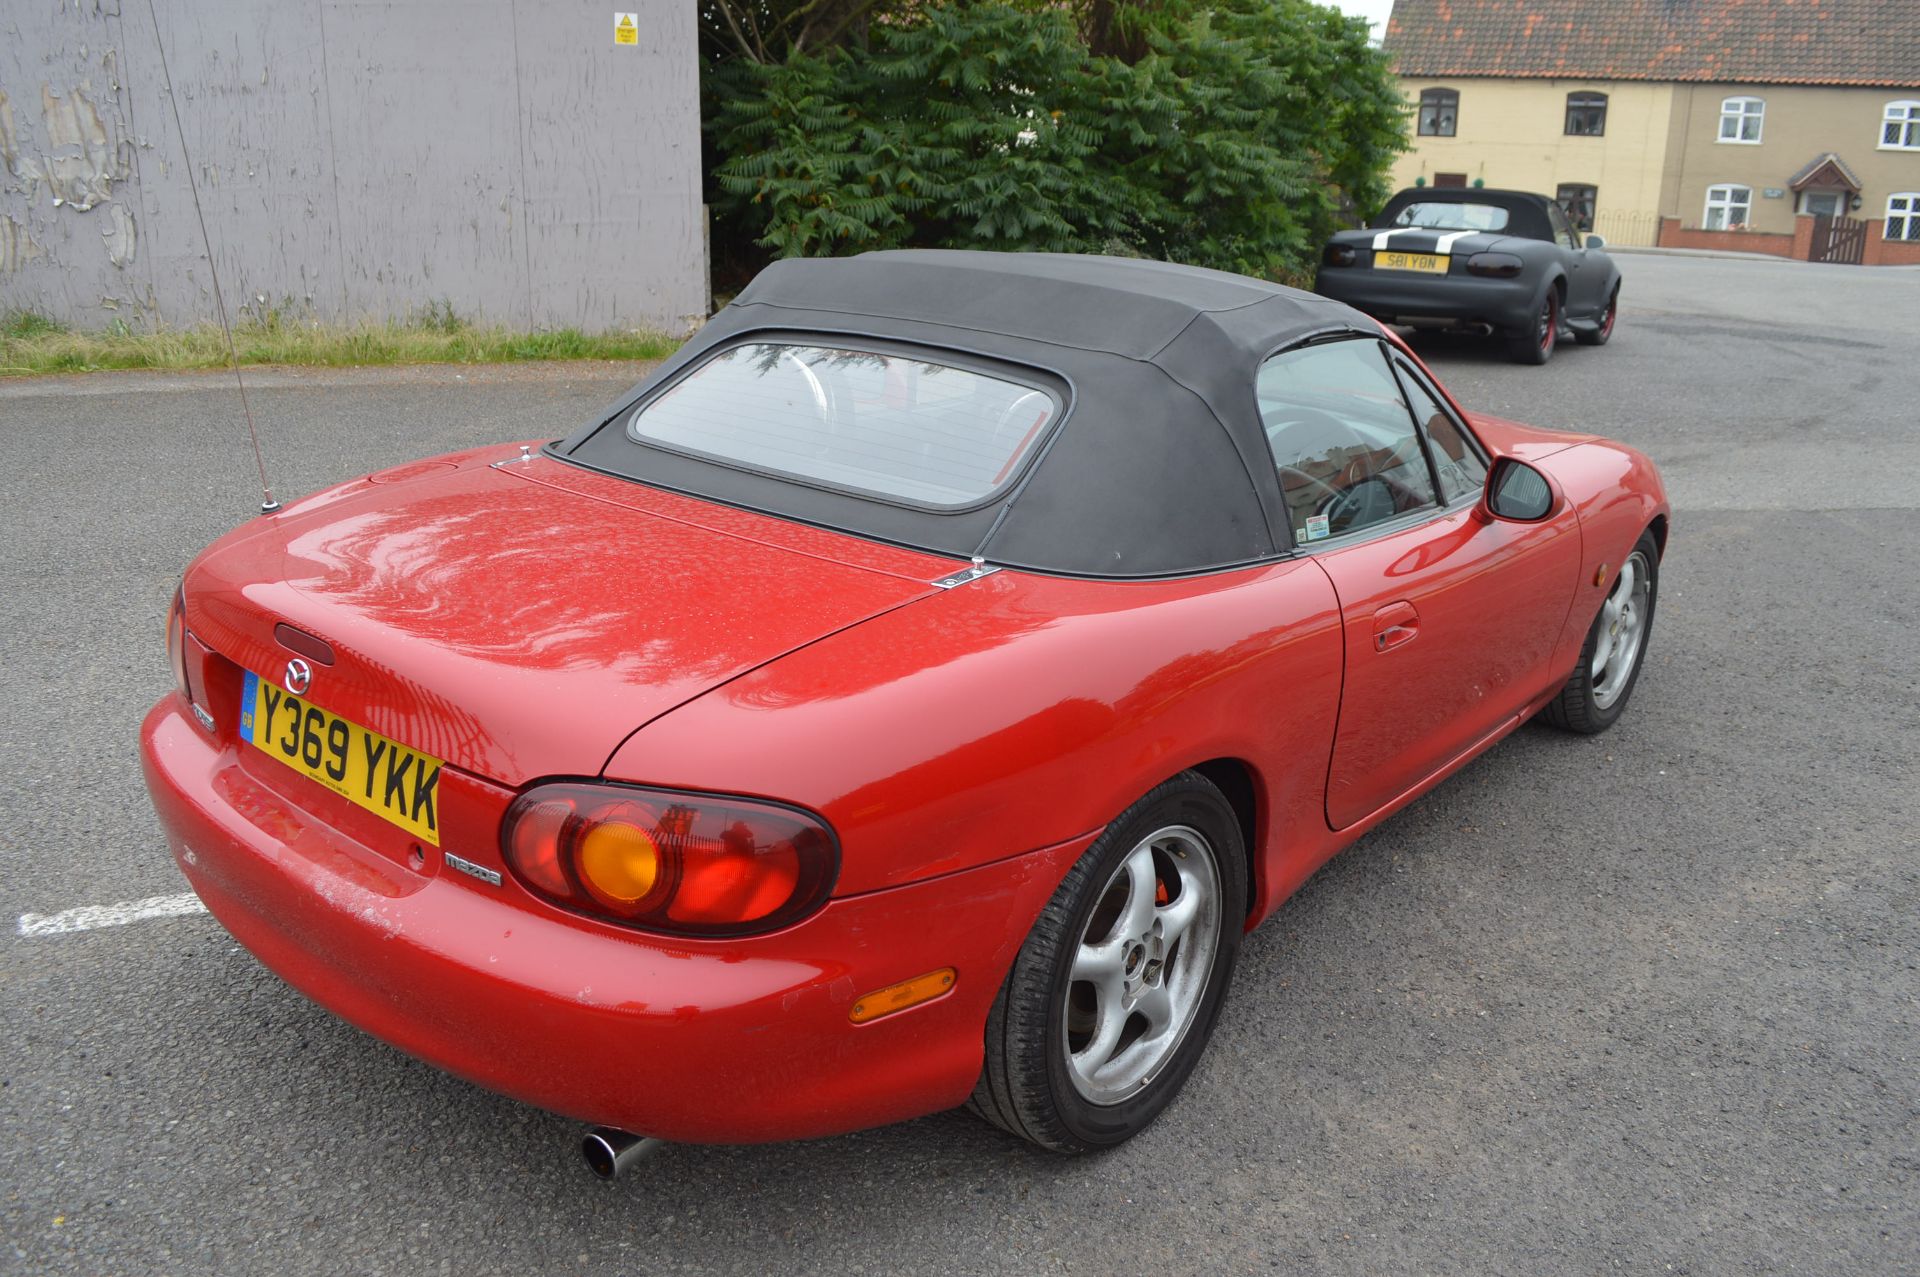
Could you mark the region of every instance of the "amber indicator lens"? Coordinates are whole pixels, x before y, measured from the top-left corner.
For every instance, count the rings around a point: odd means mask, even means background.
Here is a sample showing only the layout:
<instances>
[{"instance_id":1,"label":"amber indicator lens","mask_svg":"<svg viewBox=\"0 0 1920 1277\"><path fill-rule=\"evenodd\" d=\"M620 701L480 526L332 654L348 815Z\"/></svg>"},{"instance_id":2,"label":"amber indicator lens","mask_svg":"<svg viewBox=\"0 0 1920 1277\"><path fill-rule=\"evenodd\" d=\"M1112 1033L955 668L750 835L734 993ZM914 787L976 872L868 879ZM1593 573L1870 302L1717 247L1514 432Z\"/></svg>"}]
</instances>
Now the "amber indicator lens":
<instances>
[{"instance_id":1,"label":"amber indicator lens","mask_svg":"<svg viewBox=\"0 0 1920 1277\"><path fill-rule=\"evenodd\" d=\"M939 997L951 990L957 979L957 971L949 966L875 991L856 1000L849 1012L849 1019L856 1024L863 1024L911 1008Z\"/></svg>"},{"instance_id":2,"label":"amber indicator lens","mask_svg":"<svg viewBox=\"0 0 1920 1277\"><path fill-rule=\"evenodd\" d=\"M603 820L588 827L580 840L578 863L581 881L596 898L621 906L632 906L647 898L661 879L661 855L643 811L628 817Z\"/></svg>"},{"instance_id":3,"label":"amber indicator lens","mask_svg":"<svg viewBox=\"0 0 1920 1277\"><path fill-rule=\"evenodd\" d=\"M833 834L819 818L797 809L751 799L581 782L537 786L514 801L503 824L503 852L515 875L535 893L562 907L644 928L685 935L728 936L775 930L807 915L825 899L838 869L838 850Z\"/></svg>"}]
</instances>

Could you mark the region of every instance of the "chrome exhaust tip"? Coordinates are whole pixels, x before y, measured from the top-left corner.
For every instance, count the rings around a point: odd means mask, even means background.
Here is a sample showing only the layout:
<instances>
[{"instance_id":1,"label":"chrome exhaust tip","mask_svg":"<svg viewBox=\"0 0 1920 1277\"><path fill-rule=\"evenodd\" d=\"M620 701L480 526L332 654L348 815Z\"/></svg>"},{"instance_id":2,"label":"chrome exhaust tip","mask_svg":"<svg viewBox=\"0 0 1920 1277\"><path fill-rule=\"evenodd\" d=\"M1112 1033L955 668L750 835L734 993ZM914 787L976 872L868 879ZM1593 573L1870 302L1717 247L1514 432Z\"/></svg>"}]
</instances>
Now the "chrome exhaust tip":
<instances>
[{"instance_id":1,"label":"chrome exhaust tip","mask_svg":"<svg viewBox=\"0 0 1920 1277\"><path fill-rule=\"evenodd\" d=\"M608 1127L596 1127L589 1131L582 1139L582 1152L588 1166L596 1176L604 1180L612 1180L664 1146L664 1141Z\"/></svg>"}]
</instances>

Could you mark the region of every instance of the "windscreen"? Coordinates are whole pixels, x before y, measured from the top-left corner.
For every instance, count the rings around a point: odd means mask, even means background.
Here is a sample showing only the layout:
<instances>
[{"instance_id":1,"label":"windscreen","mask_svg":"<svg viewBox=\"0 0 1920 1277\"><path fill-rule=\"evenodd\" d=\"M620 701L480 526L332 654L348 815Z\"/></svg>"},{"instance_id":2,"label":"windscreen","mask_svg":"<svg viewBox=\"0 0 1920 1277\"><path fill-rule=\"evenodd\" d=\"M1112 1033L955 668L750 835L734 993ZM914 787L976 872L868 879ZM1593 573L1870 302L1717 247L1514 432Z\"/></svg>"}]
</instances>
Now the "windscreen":
<instances>
[{"instance_id":1,"label":"windscreen","mask_svg":"<svg viewBox=\"0 0 1920 1277\"><path fill-rule=\"evenodd\" d=\"M752 343L718 350L663 394L642 405L628 422L632 439L730 464L914 505L957 508L979 503L1011 479L1060 410L1057 400L1046 391L988 374L904 355L786 343Z\"/></svg>"},{"instance_id":2,"label":"windscreen","mask_svg":"<svg viewBox=\"0 0 1920 1277\"><path fill-rule=\"evenodd\" d=\"M1420 201L1406 204L1393 220L1396 226L1451 230L1500 231L1507 227L1509 216L1508 209L1487 203L1445 201Z\"/></svg>"}]
</instances>

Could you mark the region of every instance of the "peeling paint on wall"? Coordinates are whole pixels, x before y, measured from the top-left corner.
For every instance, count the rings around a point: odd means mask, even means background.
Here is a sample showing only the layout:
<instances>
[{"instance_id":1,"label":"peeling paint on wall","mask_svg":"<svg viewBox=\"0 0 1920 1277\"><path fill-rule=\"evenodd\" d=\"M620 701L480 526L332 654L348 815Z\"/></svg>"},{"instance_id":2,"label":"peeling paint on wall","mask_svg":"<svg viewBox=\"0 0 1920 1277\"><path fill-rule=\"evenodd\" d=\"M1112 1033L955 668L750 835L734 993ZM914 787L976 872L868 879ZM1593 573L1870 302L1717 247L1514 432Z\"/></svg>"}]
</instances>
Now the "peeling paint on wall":
<instances>
[{"instance_id":1,"label":"peeling paint on wall","mask_svg":"<svg viewBox=\"0 0 1920 1277\"><path fill-rule=\"evenodd\" d=\"M104 124L90 97L91 85L84 82L61 96L49 84L41 87L43 121L49 152L40 165L38 177L50 187L56 208L64 203L82 213L111 198L111 186L116 177L113 152Z\"/></svg>"},{"instance_id":2,"label":"peeling paint on wall","mask_svg":"<svg viewBox=\"0 0 1920 1277\"><path fill-rule=\"evenodd\" d=\"M20 177L18 146L13 113L10 100L4 89L0 89L0 164L13 176Z\"/></svg>"},{"instance_id":3,"label":"peeling paint on wall","mask_svg":"<svg viewBox=\"0 0 1920 1277\"><path fill-rule=\"evenodd\" d=\"M0 52L0 268L7 272L3 303L83 327L115 319L187 324L214 317L211 278L173 114L177 107L216 264L228 294L323 319L403 319L436 302L479 321L531 326L680 327L706 310L705 216L700 200L696 19L690 0L634 0L651 39L638 52L576 37L605 16L585 0L153 0L155 21L112 0L6 4Z\"/></svg>"},{"instance_id":4,"label":"peeling paint on wall","mask_svg":"<svg viewBox=\"0 0 1920 1277\"><path fill-rule=\"evenodd\" d=\"M109 261L116 267L124 269L133 261L136 249L137 234L134 220L122 204L114 203L108 209L101 233L105 242Z\"/></svg>"},{"instance_id":5,"label":"peeling paint on wall","mask_svg":"<svg viewBox=\"0 0 1920 1277\"><path fill-rule=\"evenodd\" d=\"M11 217L0 218L0 274L11 274L44 255L39 245L34 242L26 228Z\"/></svg>"}]
</instances>

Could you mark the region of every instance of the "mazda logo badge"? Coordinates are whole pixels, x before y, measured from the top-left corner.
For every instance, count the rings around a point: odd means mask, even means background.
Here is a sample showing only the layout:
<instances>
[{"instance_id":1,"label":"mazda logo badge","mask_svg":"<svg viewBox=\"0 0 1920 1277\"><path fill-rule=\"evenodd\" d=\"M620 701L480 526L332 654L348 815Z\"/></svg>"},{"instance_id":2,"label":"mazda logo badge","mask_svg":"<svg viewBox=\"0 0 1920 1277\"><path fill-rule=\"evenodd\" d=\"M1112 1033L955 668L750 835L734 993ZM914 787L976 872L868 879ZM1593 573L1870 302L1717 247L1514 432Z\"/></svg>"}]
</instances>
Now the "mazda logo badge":
<instances>
[{"instance_id":1,"label":"mazda logo badge","mask_svg":"<svg viewBox=\"0 0 1920 1277\"><path fill-rule=\"evenodd\" d=\"M304 660L296 657L287 664L284 680L284 685L287 691L296 695L305 694L310 687L312 676L311 666Z\"/></svg>"}]
</instances>

